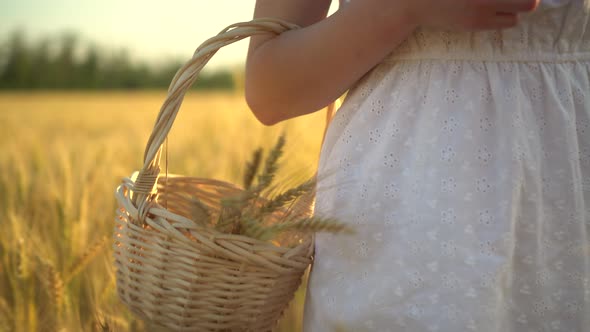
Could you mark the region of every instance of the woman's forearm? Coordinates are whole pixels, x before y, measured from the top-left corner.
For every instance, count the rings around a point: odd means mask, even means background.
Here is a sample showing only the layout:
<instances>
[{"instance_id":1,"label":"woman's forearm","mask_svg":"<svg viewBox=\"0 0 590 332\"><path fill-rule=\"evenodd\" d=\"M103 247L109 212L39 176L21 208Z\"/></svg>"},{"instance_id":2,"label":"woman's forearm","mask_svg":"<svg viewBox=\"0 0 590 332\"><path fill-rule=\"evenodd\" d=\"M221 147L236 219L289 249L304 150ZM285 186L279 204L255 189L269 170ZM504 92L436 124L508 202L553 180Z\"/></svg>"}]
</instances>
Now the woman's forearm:
<instances>
[{"instance_id":1,"label":"woman's forearm","mask_svg":"<svg viewBox=\"0 0 590 332\"><path fill-rule=\"evenodd\" d=\"M405 14L402 0L399 6L389 5L387 9L375 10L376 5L368 3L375 0L354 1L328 18L300 29L287 32L277 37L265 36L258 40L253 40L255 47L250 49L246 68L246 99L253 112L262 123L269 125L291 118L319 110L340 96L351 86L396 47L414 30L415 26Z\"/></svg>"}]
</instances>

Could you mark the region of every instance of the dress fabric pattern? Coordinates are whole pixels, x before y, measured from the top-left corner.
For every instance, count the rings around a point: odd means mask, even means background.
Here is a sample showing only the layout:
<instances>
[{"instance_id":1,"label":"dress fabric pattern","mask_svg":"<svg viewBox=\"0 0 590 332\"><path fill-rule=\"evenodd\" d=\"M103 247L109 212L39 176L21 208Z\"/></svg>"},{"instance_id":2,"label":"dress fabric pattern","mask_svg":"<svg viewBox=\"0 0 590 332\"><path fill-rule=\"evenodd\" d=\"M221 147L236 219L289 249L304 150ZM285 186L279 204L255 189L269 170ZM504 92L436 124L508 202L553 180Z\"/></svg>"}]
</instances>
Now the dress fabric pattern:
<instances>
[{"instance_id":1,"label":"dress fabric pattern","mask_svg":"<svg viewBox=\"0 0 590 332\"><path fill-rule=\"evenodd\" d=\"M535 11L522 16L519 26L510 29L469 33L418 29L382 63L371 71L351 90L328 130L320 159L316 215L335 217L352 225L357 231L354 236L323 234L316 236L316 255L309 281L304 318L305 332L340 331L479 331L483 332L590 331L590 0L547 0Z\"/></svg>"}]
</instances>

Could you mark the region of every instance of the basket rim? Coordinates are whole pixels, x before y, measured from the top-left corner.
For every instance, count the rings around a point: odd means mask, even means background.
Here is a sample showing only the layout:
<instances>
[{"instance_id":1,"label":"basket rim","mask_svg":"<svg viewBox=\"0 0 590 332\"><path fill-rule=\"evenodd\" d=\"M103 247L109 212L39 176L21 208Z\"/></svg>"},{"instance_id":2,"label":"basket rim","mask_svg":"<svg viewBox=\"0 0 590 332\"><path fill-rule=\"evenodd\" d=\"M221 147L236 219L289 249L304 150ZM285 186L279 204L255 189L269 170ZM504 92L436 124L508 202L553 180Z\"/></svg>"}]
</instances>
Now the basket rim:
<instances>
[{"instance_id":1,"label":"basket rim","mask_svg":"<svg viewBox=\"0 0 590 332\"><path fill-rule=\"evenodd\" d=\"M283 264L278 264L277 256L286 259L297 256L302 253L307 257L313 257L315 234L301 232L302 240L298 243L291 247L277 245L271 242L257 239L245 235L224 233L213 228L201 225L190 219L172 212L154 200L134 202L132 194L134 172L132 176L124 179L117 189L115 195L119 205L117 216L120 224L123 216L133 227L142 228L150 227L164 236L172 238L201 252L206 248L212 253L223 255L235 260L247 263L262 264L280 272L287 272ZM227 181L174 174L168 174L169 178L179 179L185 178L237 190L243 190L238 186ZM264 256L256 255L257 252L266 252ZM135 224L132 220L138 221ZM260 257L264 257L261 261Z\"/></svg>"}]
</instances>

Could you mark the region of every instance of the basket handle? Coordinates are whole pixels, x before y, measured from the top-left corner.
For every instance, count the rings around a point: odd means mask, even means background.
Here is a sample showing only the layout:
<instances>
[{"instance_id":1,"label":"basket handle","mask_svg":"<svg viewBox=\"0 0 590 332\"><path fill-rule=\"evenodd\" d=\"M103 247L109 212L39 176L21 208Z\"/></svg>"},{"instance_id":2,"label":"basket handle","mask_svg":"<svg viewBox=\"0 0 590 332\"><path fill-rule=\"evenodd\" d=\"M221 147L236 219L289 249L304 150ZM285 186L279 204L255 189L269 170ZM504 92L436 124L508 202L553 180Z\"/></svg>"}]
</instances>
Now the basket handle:
<instances>
[{"instance_id":1,"label":"basket handle","mask_svg":"<svg viewBox=\"0 0 590 332\"><path fill-rule=\"evenodd\" d=\"M147 143L144 154L144 163L142 168L138 173L133 188L134 193L133 198L134 202L146 200L152 194L156 192L156 187L160 170L159 166L162 153L162 146L173 124L186 92L197 78L199 73L217 51L222 47L255 35L271 33L280 34L286 31L299 28L297 25L275 18L259 18L251 21L233 24L225 28L216 36L209 39L199 46L189 61L178 70L169 87L167 97L161 108L152 132ZM331 104L328 108L326 120L326 129L331 119L335 104Z\"/></svg>"},{"instance_id":2,"label":"basket handle","mask_svg":"<svg viewBox=\"0 0 590 332\"><path fill-rule=\"evenodd\" d=\"M209 39L199 46L189 61L178 70L169 87L167 97L161 108L152 132L148 140L145 150L143 167L139 172L133 188L135 199L143 200L149 195L155 192L157 180L160 172L159 166L162 153L162 145L170 131L186 92L197 78L199 73L217 51L222 47L254 35L270 33L279 34L289 30L298 28L298 26L278 19L270 18L263 18L245 22L233 24L225 28L216 36Z\"/></svg>"}]
</instances>

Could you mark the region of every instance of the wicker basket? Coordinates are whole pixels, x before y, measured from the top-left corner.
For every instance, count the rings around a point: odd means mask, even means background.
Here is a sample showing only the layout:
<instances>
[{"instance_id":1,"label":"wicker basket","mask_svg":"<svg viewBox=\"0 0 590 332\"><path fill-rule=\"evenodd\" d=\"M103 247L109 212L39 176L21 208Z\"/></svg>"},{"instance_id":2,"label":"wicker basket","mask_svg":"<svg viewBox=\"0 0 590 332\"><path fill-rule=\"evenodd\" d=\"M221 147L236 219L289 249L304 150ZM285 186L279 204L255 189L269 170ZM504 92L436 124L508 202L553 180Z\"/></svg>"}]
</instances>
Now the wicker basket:
<instances>
[{"instance_id":1,"label":"wicker basket","mask_svg":"<svg viewBox=\"0 0 590 332\"><path fill-rule=\"evenodd\" d=\"M161 109L146 148L143 168L124 180L115 192L119 207L117 213L114 240L117 288L119 296L131 311L150 324L178 331L272 331L300 284L303 275L313 258L313 235L292 235L281 240L291 245L275 245L239 235L221 233L191 220L191 200L196 196L213 211L218 211L221 198L239 193L242 189L232 184L215 180L172 175L160 176L160 158L162 154L162 145L173 123L186 91L195 80L199 72L219 48L255 34L270 33L278 34L297 27L275 19L258 19L250 22L235 24L225 29L217 36L208 40L199 47L190 61L179 70L169 87L168 96ZM306 201L303 211L311 211L312 198ZM281 218L276 214L270 218Z\"/></svg>"}]
</instances>

